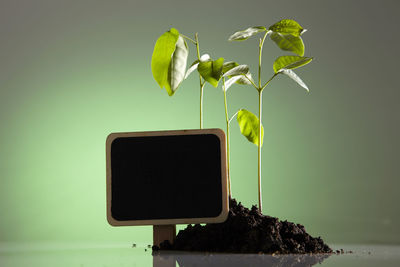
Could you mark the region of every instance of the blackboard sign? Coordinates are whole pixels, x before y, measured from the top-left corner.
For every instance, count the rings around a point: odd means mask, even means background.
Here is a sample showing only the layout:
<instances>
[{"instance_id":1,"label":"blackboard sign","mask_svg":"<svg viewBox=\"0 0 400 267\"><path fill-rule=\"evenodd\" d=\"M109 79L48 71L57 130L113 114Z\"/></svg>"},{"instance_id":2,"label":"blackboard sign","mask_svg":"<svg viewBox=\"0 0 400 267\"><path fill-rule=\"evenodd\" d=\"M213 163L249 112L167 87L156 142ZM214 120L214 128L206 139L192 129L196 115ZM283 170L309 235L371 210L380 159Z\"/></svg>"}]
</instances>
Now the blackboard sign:
<instances>
[{"instance_id":1,"label":"blackboard sign","mask_svg":"<svg viewBox=\"0 0 400 267\"><path fill-rule=\"evenodd\" d=\"M205 129L203 130L189 130L146 132L113 133L108 136L106 144L107 172L107 218L109 223L114 226L129 225L160 225L222 222L227 218L228 210L225 135L221 129Z\"/></svg>"}]
</instances>

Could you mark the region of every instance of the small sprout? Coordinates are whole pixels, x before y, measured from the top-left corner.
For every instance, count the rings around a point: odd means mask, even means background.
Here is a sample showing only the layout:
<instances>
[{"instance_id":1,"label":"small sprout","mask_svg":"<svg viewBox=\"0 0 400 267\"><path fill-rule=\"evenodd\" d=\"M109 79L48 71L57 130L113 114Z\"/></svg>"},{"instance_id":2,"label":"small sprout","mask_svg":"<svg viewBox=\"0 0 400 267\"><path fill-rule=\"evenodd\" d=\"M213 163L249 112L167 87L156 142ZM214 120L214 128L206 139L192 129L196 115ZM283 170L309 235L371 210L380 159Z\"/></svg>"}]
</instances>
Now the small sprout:
<instances>
[{"instance_id":1,"label":"small sprout","mask_svg":"<svg viewBox=\"0 0 400 267\"><path fill-rule=\"evenodd\" d=\"M214 87L218 87L220 80L223 81L222 89L224 96L226 127L227 166L229 194L231 197L230 168L230 144L229 139L230 123L236 114L241 133L251 142L257 145L258 149L258 199L260 212L262 212L261 173L261 152L264 134L262 123L262 94L264 89L273 79L281 74L286 75L308 91L308 87L293 70L311 62L313 58L304 56L305 48L301 36L307 31L297 22L290 19L283 19L267 28L263 26L255 26L236 32L229 37L228 41L243 41L260 33L264 34L260 41L258 48L259 54L258 81L254 81L247 65L240 65L233 61L224 61L223 57L214 60L207 54L200 55L198 35L196 32L194 40L180 33L177 29L173 28L161 35L156 42L152 56L151 67L154 78L161 88L165 88L169 96L174 95L181 83L192 73L196 70L199 74L200 86L200 128L203 129L203 91L206 81ZM258 91L258 117L245 109L241 109L230 118L228 114L227 101L227 90L235 84L251 85ZM262 84L261 73L262 51L265 40L268 36L281 50L291 52L296 55L286 55L278 57L273 64L274 74L266 83ZM186 68L189 51L186 39L196 46L197 57L187 71Z\"/></svg>"},{"instance_id":2,"label":"small sprout","mask_svg":"<svg viewBox=\"0 0 400 267\"><path fill-rule=\"evenodd\" d=\"M303 56L305 50L303 41L300 36L306 31L298 22L288 19L284 19L267 28L258 26L256 27L251 27L243 31L238 31L227 40L231 41L233 40L238 41L245 40L258 33L264 32L264 36L260 40L259 47L258 85L253 81L250 75L242 75L246 78L248 83L252 85L258 91L259 101L259 113L258 117L252 113L246 110L240 110L238 114L238 121L241 132L250 142L255 143L258 147L258 192L259 210L262 211L261 174L261 151L264 131L262 125L262 93L265 88L274 78L280 74L285 74L296 82L308 91L308 87L293 71L293 69L303 66L311 62L312 58ZM273 64L274 75L262 86L261 74L262 50L265 40L268 35L275 44L282 50L292 52L297 55L289 55L278 57ZM232 85L233 82L239 82L234 76L235 80L228 80L226 88Z\"/></svg>"}]
</instances>

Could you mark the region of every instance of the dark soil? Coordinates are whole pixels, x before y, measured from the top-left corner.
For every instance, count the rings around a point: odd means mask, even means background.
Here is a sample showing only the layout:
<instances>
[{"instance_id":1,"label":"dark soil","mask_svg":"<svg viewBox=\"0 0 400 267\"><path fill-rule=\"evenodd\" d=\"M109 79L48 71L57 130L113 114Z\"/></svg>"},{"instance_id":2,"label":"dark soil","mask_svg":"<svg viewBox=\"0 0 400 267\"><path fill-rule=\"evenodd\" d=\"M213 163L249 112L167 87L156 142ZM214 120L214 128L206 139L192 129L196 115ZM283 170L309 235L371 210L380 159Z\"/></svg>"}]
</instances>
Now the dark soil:
<instances>
[{"instance_id":1,"label":"dark soil","mask_svg":"<svg viewBox=\"0 0 400 267\"><path fill-rule=\"evenodd\" d=\"M289 254L298 253L332 253L332 250L323 241L320 237L314 238L307 233L303 225L293 223L286 221L281 221L277 218L266 216L261 214L256 206L249 209L232 199L230 202L230 208L228 217L225 222L216 224L207 224L204 226L197 224L193 226L189 224L186 229L180 231L177 236L174 245L167 241L162 242L159 247L154 246L152 250L176 250L206 252L245 253Z\"/></svg>"}]
</instances>

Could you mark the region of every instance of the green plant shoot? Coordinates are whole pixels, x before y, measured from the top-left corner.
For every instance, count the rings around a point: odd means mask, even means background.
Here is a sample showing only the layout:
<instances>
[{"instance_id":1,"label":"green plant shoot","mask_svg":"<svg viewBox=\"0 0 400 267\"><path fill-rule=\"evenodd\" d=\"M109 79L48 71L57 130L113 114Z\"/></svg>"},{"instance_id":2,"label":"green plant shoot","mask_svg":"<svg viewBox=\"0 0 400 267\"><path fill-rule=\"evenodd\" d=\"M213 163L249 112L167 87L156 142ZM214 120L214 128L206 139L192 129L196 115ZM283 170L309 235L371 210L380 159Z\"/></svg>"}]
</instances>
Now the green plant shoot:
<instances>
[{"instance_id":1,"label":"green plant shoot","mask_svg":"<svg viewBox=\"0 0 400 267\"><path fill-rule=\"evenodd\" d=\"M222 71L223 75L223 85L222 87L224 96L225 116L226 123L227 149L227 161L228 177L229 193L232 197L231 183L230 162L230 124L232 120L236 115L240 114L241 110L237 112L230 118L228 112L227 95L227 91L234 83L241 84L250 84L249 80L242 75L247 75L248 78L251 79L251 75L249 72L249 67L246 65L240 65L233 61L229 61L224 63Z\"/></svg>"},{"instance_id":2,"label":"green plant shoot","mask_svg":"<svg viewBox=\"0 0 400 267\"><path fill-rule=\"evenodd\" d=\"M181 84L193 71L197 70L199 74L200 96L200 129L203 129L203 95L205 83L209 83L214 87L218 87L220 80L224 80L222 86L224 97L227 143L227 161L229 194L231 197L230 160L230 123L236 115L242 135L243 135L251 142L258 146L258 198L260 211L262 211L261 170L261 150L263 142L264 130L262 123L262 94L267 85L279 74L285 74L308 91L308 87L292 70L310 63L312 58L304 57L304 44L301 36L306 30L301 27L299 23L293 20L284 19L267 28L263 26L250 27L245 30L239 31L230 36L229 41L243 41L259 33L265 33L259 42L258 52L258 82L254 81L247 65L240 65L233 61L225 62L223 58L213 59L207 54L200 55L198 35L196 32L194 40L180 33L177 29L173 28L163 34L157 39L152 56L151 67L154 78L161 88L165 88L169 96L173 96ZM246 109L241 109L229 118L228 112L227 91L234 83L239 84L252 85L258 92L258 117ZM291 52L296 55L287 55L278 57L273 64L274 75L262 85L262 51L265 40L268 36L281 50ZM189 51L186 40L190 41L196 46L197 58L186 71L187 61Z\"/></svg>"},{"instance_id":3,"label":"green plant shoot","mask_svg":"<svg viewBox=\"0 0 400 267\"><path fill-rule=\"evenodd\" d=\"M251 27L241 31L236 32L230 36L229 41L243 41L259 33L264 33L263 37L259 39L258 56L258 83L254 82L249 74L239 74L243 77L258 91L258 117L252 113L243 109L238 112L237 120L239 124L241 133L251 142L258 146L258 198L260 213L262 210L262 192L261 187L262 181L261 162L261 151L263 140L264 130L262 126L262 94L267 85L276 77L280 74L285 74L296 82L308 91L308 87L295 73L293 69L303 66L311 62L312 58L304 56L305 47L301 36L306 30L301 27L295 20L285 19L274 24L268 28L261 26ZM262 81L262 51L265 40L268 36L281 50L294 53L296 55L279 56L273 64L274 75L263 84Z\"/></svg>"},{"instance_id":4,"label":"green plant shoot","mask_svg":"<svg viewBox=\"0 0 400 267\"><path fill-rule=\"evenodd\" d=\"M166 89L167 93L171 96L175 93L179 86L193 71L197 70L199 74L200 86L200 128L203 129L203 92L206 81L215 87L218 87L220 81L224 74L240 64L233 62L224 62L223 58L212 60L208 54L204 54L200 57L198 34L195 34L195 40L181 34L174 27L159 37L155 45L152 58L152 71L154 78L161 87ZM191 65L185 73L188 54L188 48L185 39L189 40L196 45L197 55L197 59ZM225 86L225 77L224 81L225 110L227 115L226 90L230 87L233 82L242 83L246 84L248 82L243 77L237 76L234 82L231 78ZM229 195L231 195L229 148L229 124L227 118L227 160ZM229 77L240 74L230 73Z\"/></svg>"},{"instance_id":5,"label":"green plant shoot","mask_svg":"<svg viewBox=\"0 0 400 267\"><path fill-rule=\"evenodd\" d=\"M189 69L187 73L188 76L194 69L197 64L197 69L203 79L215 87L218 87L219 81L223 78L223 85L222 87L224 95L225 114L226 124L226 132L227 162L228 190L229 196L233 197L232 196L231 184L230 165L230 123L237 113L230 118L228 113L226 92L233 83L241 83L246 84L249 82L240 74L248 74L248 67L244 65L240 65L237 63L232 61L224 62L224 58L220 58L216 60L212 60L207 54L206 56L202 57L200 61L195 61ZM226 82L226 78L231 78Z\"/></svg>"},{"instance_id":6,"label":"green plant shoot","mask_svg":"<svg viewBox=\"0 0 400 267\"><path fill-rule=\"evenodd\" d=\"M175 28L172 28L163 34L158 38L154 47L151 63L152 75L161 88L165 88L169 96L173 96L182 82L187 78L190 73L197 69L198 65L209 58L207 54L200 57L198 34L195 34L195 40L192 39L182 34ZM189 51L186 40L188 40L196 46L197 56L197 60L192 65L186 73L187 62ZM201 75L199 75L200 87L200 129L203 129L203 93L205 82Z\"/></svg>"}]
</instances>

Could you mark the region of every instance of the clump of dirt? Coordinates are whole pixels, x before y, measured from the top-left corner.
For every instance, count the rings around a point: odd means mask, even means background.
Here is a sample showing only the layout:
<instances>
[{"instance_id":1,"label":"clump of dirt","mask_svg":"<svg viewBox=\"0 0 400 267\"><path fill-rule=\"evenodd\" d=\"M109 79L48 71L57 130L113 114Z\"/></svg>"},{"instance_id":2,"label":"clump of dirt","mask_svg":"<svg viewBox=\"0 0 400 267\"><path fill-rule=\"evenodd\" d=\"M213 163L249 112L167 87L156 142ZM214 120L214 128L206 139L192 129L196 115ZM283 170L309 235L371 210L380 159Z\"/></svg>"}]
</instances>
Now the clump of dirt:
<instances>
[{"instance_id":1,"label":"clump of dirt","mask_svg":"<svg viewBox=\"0 0 400 267\"><path fill-rule=\"evenodd\" d=\"M227 220L223 223L200 225L188 225L186 229L180 231L177 236L175 242L172 244L168 241L161 242L160 247L154 246L152 250L176 250L206 252L247 253L289 254L296 253L332 253L332 250L323 241L320 237L314 238L307 233L303 225L293 223L286 221L281 221L277 218L266 216L261 214L255 205L250 210L234 199L231 199L229 214Z\"/></svg>"}]
</instances>

